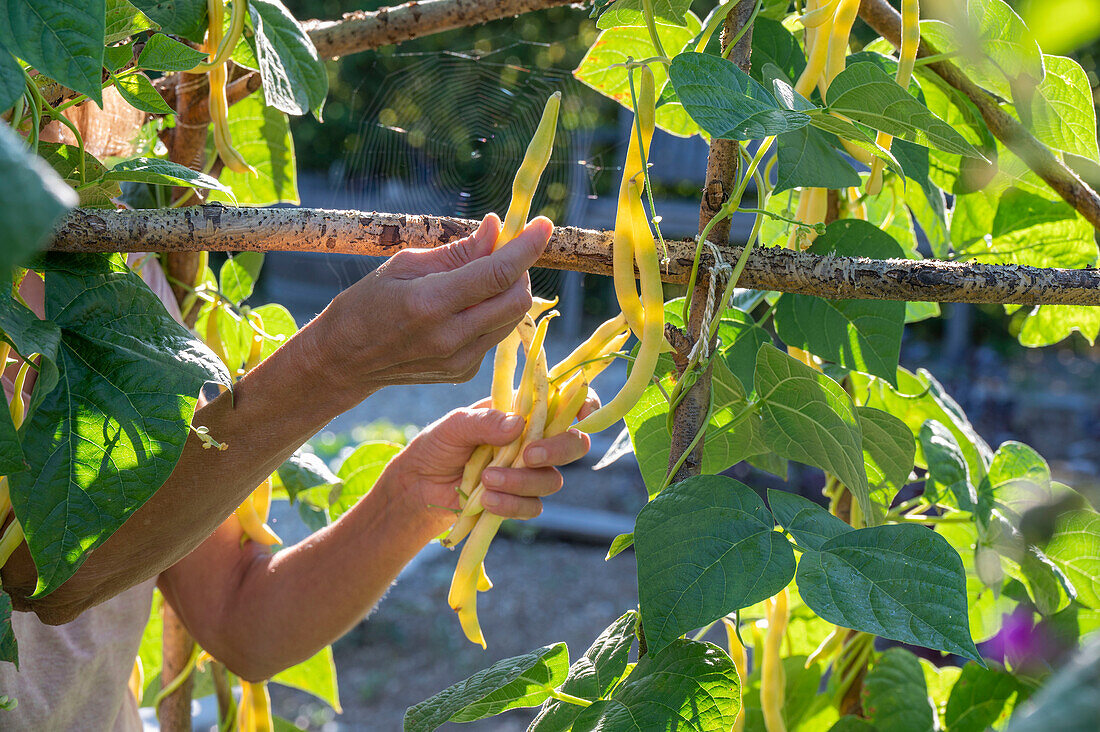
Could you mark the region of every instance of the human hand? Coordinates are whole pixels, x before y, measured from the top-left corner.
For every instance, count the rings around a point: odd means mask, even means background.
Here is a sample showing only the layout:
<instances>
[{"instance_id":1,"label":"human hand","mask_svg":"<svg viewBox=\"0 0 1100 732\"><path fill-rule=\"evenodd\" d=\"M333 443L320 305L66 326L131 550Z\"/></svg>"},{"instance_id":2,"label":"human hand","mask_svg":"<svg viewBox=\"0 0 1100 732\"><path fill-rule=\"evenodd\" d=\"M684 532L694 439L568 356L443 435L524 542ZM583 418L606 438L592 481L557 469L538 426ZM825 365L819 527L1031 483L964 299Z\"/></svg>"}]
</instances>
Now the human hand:
<instances>
[{"instance_id":1,"label":"human hand","mask_svg":"<svg viewBox=\"0 0 1100 732\"><path fill-rule=\"evenodd\" d=\"M480 445L505 446L521 435L524 423L522 417L478 406L453 411L423 430L387 467L379 481L393 489L409 510L421 515L431 526L430 535L438 535L452 524L459 505L456 487L460 484L463 470L473 451ZM541 498L553 494L562 487L562 476L556 467L572 463L587 454L591 444L589 436L576 430L569 431L533 442L524 451L525 468L488 468L482 475L486 490L482 500L486 509L504 518L529 519L542 513ZM581 417L598 407L598 401L593 393L581 411Z\"/></svg>"},{"instance_id":2,"label":"human hand","mask_svg":"<svg viewBox=\"0 0 1100 732\"><path fill-rule=\"evenodd\" d=\"M408 249L398 252L379 268L339 295L310 327L318 341L317 349L333 379L329 386L347 394L353 404L375 389L389 384L469 381L476 373L486 352L511 332L532 304L528 270L544 251L553 228L550 221L540 217L532 221L518 237L494 252L493 247L500 232L500 220L490 213L472 236L435 249Z\"/></svg>"}]
</instances>

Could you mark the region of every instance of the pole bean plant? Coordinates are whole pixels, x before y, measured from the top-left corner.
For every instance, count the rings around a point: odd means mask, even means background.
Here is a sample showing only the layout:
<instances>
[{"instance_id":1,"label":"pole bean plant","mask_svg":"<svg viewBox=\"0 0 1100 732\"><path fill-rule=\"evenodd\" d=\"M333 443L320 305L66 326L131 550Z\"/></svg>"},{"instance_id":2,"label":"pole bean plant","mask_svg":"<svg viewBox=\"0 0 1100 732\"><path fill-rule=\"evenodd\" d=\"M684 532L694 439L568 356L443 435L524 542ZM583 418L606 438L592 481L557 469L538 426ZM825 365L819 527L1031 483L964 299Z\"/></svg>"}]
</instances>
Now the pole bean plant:
<instances>
[{"instance_id":1,"label":"pole bean plant","mask_svg":"<svg viewBox=\"0 0 1100 732\"><path fill-rule=\"evenodd\" d=\"M1100 333L1100 286L1095 276L1100 198L1087 181L1100 167L1091 79L1074 59L1046 52L1017 9L1002 0L727 0L596 0L588 6L599 33L573 75L632 114L613 233L580 269L613 273L618 314L567 359L551 367L541 349L552 315L542 300L498 354L492 402L523 412L531 435L566 428L592 380L612 357L629 361L628 386L577 425L593 433L623 421L649 497L630 532L612 542L607 561L633 547L639 597L584 650L555 643L503 660L407 709L404 728L420 732L528 707L531 730L1023 731L1095 729L1100 709L1100 518L1087 498L1055 478L1043 456L1021 441L989 445L932 373L898 365L906 325L941 316L937 302L909 301L891 282L913 287L968 273L974 293L1013 276L1027 291L1001 304L1016 317L1020 347L1038 348ZM0 281L0 359L20 385L37 374L29 401L17 392L0 416L0 567L24 543L38 571L37 598L53 592L168 479L192 430L209 449L234 449L191 423L204 384L228 390L298 328L285 307L250 300L263 262L264 220L235 246L182 246L159 253L183 315L179 324L143 282L132 242L103 241L74 253L63 233L73 221L94 228L125 214L138 248L164 208L197 207L215 239L219 207L298 202L289 115L322 114L328 80L324 59L566 3L562 0L428 0L332 21L297 21L279 0L5 0L0 6ZM190 695L217 695L221 729L272 729L268 686L239 680L186 636L158 596L130 684L137 698L158 707L164 729L190 729ZM272 500L289 500L312 529L336 518L367 491L399 445L376 440L356 447L335 469L300 451L236 509L249 540L274 547L281 540L266 522ZM654 130L709 142L698 237L685 249L662 236L647 160ZM508 629L477 626L476 595L492 587L490 540L501 522L479 506L480 469L512 456L485 447L475 452L461 486L464 509L444 544L465 542L451 597L467 636L483 645ZM785 479L791 461L820 470L820 497L753 487L723 474L741 461ZM270 681L306 690L340 711L332 652L328 648ZM552 143L558 103L553 97L514 190L521 224ZM766 291L738 286L765 251L799 253ZM0 591L0 660L19 663L10 596ZM45 280L45 317L38 317L18 294L28 276ZM885 272L874 293L852 289L859 270ZM733 215L752 221L740 248L728 245ZM244 250L213 272L204 249ZM662 282L675 265L686 269L687 287L674 293ZM816 277L852 299L803 292ZM512 380L521 344L528 351L518 391Z\"/></svg>"}]
</instances>

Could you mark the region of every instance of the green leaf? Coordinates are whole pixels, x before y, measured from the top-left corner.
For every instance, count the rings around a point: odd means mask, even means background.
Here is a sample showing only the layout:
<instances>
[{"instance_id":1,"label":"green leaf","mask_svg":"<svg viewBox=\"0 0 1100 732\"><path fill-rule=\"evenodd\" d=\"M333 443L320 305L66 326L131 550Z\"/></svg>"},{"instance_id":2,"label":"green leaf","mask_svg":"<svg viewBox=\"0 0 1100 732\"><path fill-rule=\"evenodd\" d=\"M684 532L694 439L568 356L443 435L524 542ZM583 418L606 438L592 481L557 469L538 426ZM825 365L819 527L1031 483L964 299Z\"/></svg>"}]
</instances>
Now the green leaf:
<instances>
[{"instance_id":1,"label":"green leaf","mask_svg":"<svg viewBox=\"0 0 1100 732\"><path fill-rule=\"evenodd\" d=\"M819 552L806 552L800 560L796 579L803 601L824 619L832 623L899 641L957 654L977 661L981 658L971 638L967 618L967 600L964 568L958 553L937 533L919 525L884 525L845 532L825 542Z\"/></svg>"},{"instance_id":2,"label":"green leaf","mask_svg":"<svg viewBox=\"0 0 1100 732\"><path fill-rule=\"evenodd\" d=\"M83 207L106 208L114 209L115 205L111 199L122 194L117 182L105 179L106 168L88 152L83 151L84 173L83 179L80 171L81 151L77 146L55 143L39 143L38 150L40 156L71 186L78 188L79 204Z\"/></svg>"},{"instance_id":3,"label":"green leaf","mask_svg":"<svg viewBox=\"0 0 1100 732\"><path fill-rule=\"evenodd\" d=\"M254 206L264 206L279 203L299 203L294 146L286 116L276 108L266 106L261 91L247 97L231 107L229 128L234 146L247 162L256 169L257 175L223 170L220 181L232 190L236 200L228 194L217 191L211 193L207 200Z\"/></svg>"},{"instance_id":4,"label":"green leaf","mask_svg":"<svg viewBox=\"0 0 1100 732\"><path fill-rule=\"evenodd\" d=\"M807 669L805 665L808 652L814 650L815 644L806 652L792 652L781 659L782 675L784 685L781 716L786 729L807 731L824 730L838 717L835 707L831 704L829 695L821 692L822 665L814 663ZM742 682L742 702L745 716L744 729L754 732L765 732L766 728L761 707L761 682L760 663L756 665L751 675ZM793 630L801 620L792 616L792 632L786 637L792 639L797 637L797 631Z\"/></svg>"},{"instance_id":5,"label":"green leaf","mask_svg":"<svg viewBox=\"0 0 1100 732\"><path fill-rule=\"evenodd\" d=\"M195 42L202 42L207 28L207 0L129 0L152 20L159 25L164 32L180 36Z\"/></svg>"},{"instance_id":6,"label":"green leaf","mask_svg":"<svg viewBox=\"0 0 1100 732\"><path fill-rule=\"evenodd\" d=\"M105 43L106 7L105 0L8 0L0 14L0 44L39 72L84 95L102 105L101 73Z\"/></svg>"},{"instance_id":7,"label":"green leaf","mask_svg":"<svg viewBox=\"0 0 1100 732\"><path fill-rule=\"evenodd\" d=\"M331 501L330 507L333 519L337 518L351 508L363 496L371 490L387 465L402 450L401 445L385 441L368 441L360 445L341 465L336 474L344 481L336 499Z\"/></svg>"},{"instance_id":8,"label":"green leaf","mask_svg":"<svg viewBox=\"0 0 1100 732\"><path fill-rule=\"evenodd\" d=\"M889 413L869 407L859 406L857 410L862 432L862 444L865 466L871 491L871 498L876 510L873 518L879 523L898 492L905 486L914 465L916 447L914 439L906 424Z\"/></svg>"},{"instance_id":9,"label":"green leaf","mask_svg":"<svg viewBox=\"0 0 1100 732\"><path fill-rule=\"evenodd\" d=\"M771 94L760 84L730 61L706 54L687 52L677 56L670 66L669 77L684 108L694 121L714 138L741 140L759 139L796 130L809 124L810 118L803 113L782 108Z\"/></svg>"},{"instance_id":10,"label":"green leaf","mask_svg":"<svg viewBox=\"0 0 1100 732\"><path fill-rule=\"evenodd\" d=\"M26 89L26 83L22 68L10 53L0 46L0 111L10 109L24 93Z\"/></svg>"},{"instance_id":11,"label":"green leaf","mask_svg":"<svg viewBox=\"0 0 1100 732\"><path fill-rule=\"evenodd\" d=\"M249 9L255 34L256 53L265 94L268 104L288 114L302 115L312 111L319 120L328 90L328 74L311 40L294 17L279 0L250 0Z\"/></svg>"},{"instance_id":12,"label":"green leaf","mask_svg":"<svg viewBox=\"0 0 1100 732\"><path fill-rule=\"evenodd\" d=\"M997 667L984 668L970 661L965 665L951 692L945 711L945 721L951 732L984 732L991 727L1000 728L998 721L1006 721L1005 707L1024 688L1013 675Z\"/></svg>"},{"instance_id":13,"label":"green leaf","mask_svg":"<svg viewBox=\"0 0 1100 732\"><path fill-rule=\"evenodd\" d=\"M219 276L219 286L222 293L232 302L239 305L251 296L264 261L264 254L260 252L245 251L229 257L222 265Z\"/></svg>"},{"instance_id":14,"label":"green leaf","mask_svg":"<svg viewBox=\"0 0 1100 732\"><path fill-rule=\"evenodd\" d=\"M1095 637L1078 651L1069 662L1048 679L1044 687L1027 702L1012 718L1005 732L1048 732L1053 729L1062 732L1090 732L1095 729L1095 722L1100 716L1100 695L1095 692L1100 686L1100 637Z\"/></svg>"},{"instance_id":15,"label":"green leaf","mask_svg":"<svg viewBox=\"0 0 1100 732\"><path fill-rule=\"evenodd\" d=\"M854 394L858 394L862 405L874 407L891 414L905 422L914 436L918 436L926 420L935 419L948 427L966 458L968 469L972 480L979 483L985 476L993 456L991 448L977 433L959 406L944 390L942 386L928 371L921 369L914 373L899 367L897 374L898 389L884 381L855 372L850 375ZM926 464L922 453L918 452L917 459L922 467Z\"/></svg>"},{"instance_id":16,"label":"green leaf","mask_svg":"<svg viewBox=\"0 0 1100 732\"><path fill-rule=\"evenodd\" d=\"M623 534L617 535L612 542L605 557L605 561L608 561L632 546L634 542L634 533L630 532Z\"/></svg>"},{"instance_id":17,"label":"green leaf","mask_svg":"<svg viewBox=\"0 0 1100 732\"><path fill-rule=\"evenodd\" d=\"M723 650L712 644L678 639L660 652L651 652L640 659L633 670L614 691L610 699L596 702L583 710L574 723L571 732L593 732L597 730L612 730L626 732L706 732L731 728L740 708L740 682L733 662Z\"/></svg>"},{"instance_id":18,"label":"green leaf","mask_svg":"<svg viewBox=\"0 0 1100 732\"><path fill-rule=\"evenodd\" d=\"M127 103L140 110L153 114L174 114L174 110L168 105L152 85L149 79L142 72L135 72L113 77L114 84L119 93Z\"/></svg>"},{"instance_id":19,"label":"green leaf","mask_svg":"<svg viewBox=\"0 0 1100 732\"><path fill-rule=\"evenodd\" d=\"M794 554L787 539L773 531L772 516L756 492L735 480L719 476L695 476L668 488L640 510L635 527L635 548L641 613L650 652L660 651L685 632L772 596L786 586L794 572Z\"/></svg>"},{"instance_id":20,"label":"green leaf","mask_svg":"<svg viewBox=\"0 0 1100 732\"><path fill-rule=\"evenodd\" d=\"M293 316L284 306L273 303L259 306L253 309L264 321L264 331L272 338L265 338L261 351L261 360L266 359L295 334L298 329L296 322Z\"/></svg>"},{"instance_id":21,"label":"green leaf","mask_svg":"<svg viewBox=\"0 0 1100 732\"><path fill-rule=\"evenodd\" d=\"M567 694L592 701L605 697L625 675L631 649L633 645L638 614L633 610L626 613L605 629L581 658L574 662L565 681L560 690ZM554 732L568 728L582 711L582 707L549 698L529 727L527 732Z\"/></svg>"},{"instance_id":22,"label":"green leaf","mask_svg":"<svg viewBox=\"0 0 1100 732\"><path fill-rule=\"evenodd\" d=\"M799 495L773 489L768 489L768 504L777 523L793 536L800 549L817 551L829 539L852 530L851 526L831 514L822 507Z\"/></svg>"},{"instance_id":23,"label":"green leaf","mask_svg":"<svg viewBox=\"0 0 1100 732\"><path fill-rule=\"evenodd\" d=\"M157 158L138 157L122 161L106 172L105 177L109 180L142 182L162 185L183 186L221 191L231 196L232 191L216 179L199 171L195 171L177 163Z\"/></svg>"},{"instance_id":24,"label":"green leaf","mask_svg":"<svg viewBox=\"0 0 1100 732\"><path fill-rule=\"evenodd\" d=\"M929 419L922 426L918 437L927 467L928 477L925 488L925 494L931 500L948 505L953 505L964 511L973 512L977 511L979 498L970 476L966 460L956 438L948 428L937 420Z\"/></svg>"},{"instance_id":25,"label":"green leaf","mask_svg":"<svg viewBox=\"0 0 1100 732\"><path fill-rule=\"evenodd\" d=\"M766 18L758 18L752 28L751 76L759 82L764 83L763 68L770 64L781 70L789 82L794 83L806 67L806 60L801 47L796 39L781 22Z\"/></svg>"},{"instance_id":26,"label":"green leaf","mask_svg":"<svg viewBox=\"0 0 1100 732\"><path fill-rule=\"evenodd\" d=\"M271 678L272 682L309 693L325 702L334 709L337 714L342 713L337 684L336 670L331 646L326 646L308 659L277 674Z\"/></svg>"},{"instance_id":27,"label":"green leaf","mask_svg":"<svg viewBox=\"0 0 1100 732\"><path fill-rule=\"evenodd\" d=\"M639 31L635 26L602 30L573 73L578 80L633 112L627 68L619 66L630 58L637 60L654 56L656 52L648 33ZM664 102L658 106L656 123L663 129L679 136L689 136L699 131L684 111L677 98L674 104L667 94L672 89L667 84L668 79L667 66L654 63L651 67L654 77L655 91ZM685 27L658 22L657 33L666 52L674 55L686 48L702 27L696 15L688 14Z\"/></svg>"},{"instance_id":28,"label":"green leaf","mask_svg":"<svg viewBox=\"0 0 1100 732\"><path fill-rule=\"evenodd\" d=\"M145 45L137 60L137 68L161 71L188 71L200 63L207 61L208 57L207 53L192 48L163 34L158 33L151 36Z\"/></svg>"},{"instance_id":29,"label":"green leaf","mask_svg":"<svg viewBox=\"0 0 1100 732\"><path fill-rule=\"evenodd\" d=\"M796 346L851 369L873 374L893 383L896 376L905 316L905 304L900 302L865 300L831 300L805 295L783 295L775 313L776 332L785 343ZM877 259L904 258L904 251L893 238L870 223L856 219L842 219L829 224L825 234L817 239L809 251L820 255L863 256Z\"/></svg>"},{"instance_id":30,"label":"green leaf","mask_svg":"<svg viewBox=\"0 0 1100 732\"><path fill-rule=\"evenodd\" d=\"M769 448L783 457L818 467L838 477L852 491L866 517L872 513L862 451L862 433L852 400L841 386L827 376L792 358L768 343L760 348L755 376L759 410L763 418L763 440Z\"/></svg>"},{"instance_id":31,"label":"green leaf","mask_svg":"<svg viewBox=\"0 0 1100 732\"><path fill-rule=\"evenodd\" d=\"M106 0L105 27L105 45L110 46L145 30L156 29L156 25L143 13L127 0Z\"/></svg>"},{"instance_id":32,"label":"green leaf","mask_svg":"<svg viewBox=\"0 0 1100 732\"><path fill-rule=\"evenodd\" d=\"M4 231L5 245L0 248L0 271L7 271L44 246L56 223L69 209L77 205L78 196L45 161L27 151L24 141L4 123L0 122L0 191L3 195L4 206L0 207L0 230Z\"/></svg>"},{"instance_id":33,"label":"green leaf","mask_svg":"<svg viewBox=\"0 0 1100 732\"><path fill-rule=\"evenodd\" d=\"M980 154L952 127L937 117L923 104L898 85L895 80L875 64L868 62L858 62L850 65L831 82L826 97L828 112L842 115L871 128L914 143L969 157L981 158Z\"/></svg>"},{"instance_id":34,"label":"green leaf","mask_svg":"<svg viewBox=\"0 0 1100 732\"><path fill-rule=\"evenodd\" d=\"M58 358L60 380L23 427L23 442L31 470L10 477L12 501L39 573L36 596L47 594L69 578L92 551L124 523L168 478L181 455L200 389L208 380L230 385L228 374L211 351L169 315L161 302L141 279L116 258L92 255L49 255L41 264L47 268L45 287L46 316L62 328Z\"/></svg>"},{"instance_id":35,"label":"green leaf","mask_svg":"<svg viewBox=\"0 0 1100 732\"><path fill-rule=\"evenodd\" d=\"M518 656L504 659L460 682L409 708L404 715L404 731L409 732L430 732L448 721L466 722L491 716L513 708L537 706L549 697L549 692L561 684L568 674L568 651L564 642L545 646Z\"/></svg>"},{"instance_id":36,"label":"green leaf","mask_svg":"<svg viewBox=\"0 0 1100 732\"><path fill-rule=\"evenodd\" d=\"M848 715L840 718L827 732L878 732L877 728L869 722L857 716Z\"/></svg>"},{"instance_id":37,"label":"green leaf","mask_svg":"<svg viewBox=\"0 0 1100 732\"><path fill-rule=\"evenodd\" d=\"M10 662L15 664L17 671L19 666L18 657L18 644L11 623L12 603L9 595L0 588L0 662Z\"/></svg>"},{"instance_id":38,"label":"green leaf","mask_svg":"<svg viewBox=\"0 0 1100 732\"><path fill-rule=\"evenodd\" d=\"M1034 348L1043 347L1057 343L1077 332L1092 346L1100 334L1100 309L1094 306L1042 305L1032 309L1021 326L1018 338L1021 345Z\"/></svg>"},{"instance_id":39,"label":"green leaf","mask_svg":"<svg viewBox=\"0 0 1100 732\"><path fill-rule=\"evenodd\" d=\"M1058 517L1054 535L1044 549L1045 553L1065 574L1072 583L1077 592L1077 601L1089 608L1100 611L1100 516L1096 512L1085 510L1077 510L1064 513Z\"/></svg>"},{"instance_id":40,"label":"green leaf","mask_svg":"<svg viewBox=\"0 0 1100 732\"><path fill-rule=\"evenodd\" d=\"M597 22L597 28L603 30L618 27L644 27L646 24L643 12L643 0L618 0L601 15ZM685 19L691 4L691 0L653 0L652 5L653 17L664 24L679 26L686 26Z\"/></svg>"},{"instance_id":41,"label":"green leaf","mask_svg":"<svg viewBox=\"0 0 1100 732\"><path fill-rule=\"evenodd\" d=\"M960 259L989 263L1017 264L1044 267L1082 268L1096 264L1098 252L1092 227L1067 202L1050 200L1014 187L1005 191L998 200L994 219L985 226L986 221L974 220L964 230L952 222L952 239ZM979 194L960 197L961 201L974 202Z\"/></svg>"},{"instance_id":42,"label":"green leaf","mask_svg":"<svg viewBox=\"0 0 1100 732\"><path fill-rule=\"evenodd\" d=\"M912 652L901 648L890 648L882 654L868 673L864 681L862 699L864 712L877 729L899 732L931 732L936 729L934 711L929 703L924 672L918 659Z\"/></svg>"},{"instance_id":43,"label":"green leaf","mask_svg":"<svg viewBox=\"0 0 1100 732\"><path fill-rule=\"evenodd\" d=\"M1009 4L1001 0L968 0L964 18L970 22L970 32L962 31L969 52L962 54L976 64L981 74L972 78L980 85L989 84L988 88L1007 99L1013 98L1017 83L1031 88L1044 79L1043 57L1038 44L1031 32ZM974 53L974 35L978 41L978 53ZM980 60L973 60L976 55Z\"/></svg>"},{"instance_id":44,"label":"green leaf","mask_svg":"<svg viewBox=\"0 0 1100 732\"><path fill-rule=\"evenodd\" d=\"M1091 87L1085 71L1075 60L1065 57L1048 55L1043 57L1046 73L1041 84L1037 88L1032 108L1031 131L1042 142L1058 150L1075 154L1096 162L1100 159L1096 134L1097 122Z\"/></svg>"},{"instance_id":45,"label":"green leaf","mask_svg":"<svg viewBox=\"0 0 1100 732\"><path fill-rule=\"evenodd\" d=\"M286 490L290 500L294 501L298 494L305 491L324 486L334 486L340 483L341 479L330 470L324 460L315 454L300 448L277 469L279 479Z\"/></svg>"},{"instance_id":46,"label":"green leaf","mask_svg":"<svg viewBox=\"0 0 1100 732\"><path fill-rule=\"evenodd\" d=\"M778 151L777 180L774 192L778 193L795 187L818 187L836 189L860 186L860 177L853 167L838 151L835 137L810 126L806 126L798 130L779 135L777 139Z\"/></svg>"},{"instance_id":47,"label":"green leaf","mask_svg":"<svg viewBox=\"0 0 1100 732\"><path fill-rule=\"evenodd\" d=\"M958 522L938 525L937 531L961 556L966 574L969 623L974 640L981 642L993 637L1001 630L1004 616L1012 613L1018 603L1003 591L1004 579L999 580L992 588L986 582L989 577L989 568L985 566L980 574L977 565L977 556L982 553L984 563L997 556L985 543L979 545L977 524ZM994 572L1004 572L1000 566L994 566Z\"/></svg>"},{"instance_id":48,"label":"green leaf","mask_svg":"<svg viewBox=\"0 0 1100 732\"><path fill-rule=\"evenodd\" d=\"M39 319L36 314L9 294L12 290L12 269L0 269L0 326L7 341L12 344L16 352L25 359L36 353L42 357L38 360L38 374L26 415L28 419L44 398L58 383L57 354L61 336L60 329L53 321ZM18 471L10 470L6 474Z\"/></svg>"},{"instance_id":49,"label":"green leaf","mask_svg":"<svg viewBox=\"0 0 1100 732\"><path fill-rule=\"evenodd\" d=\"M119 45L105 47L104 66L111 73L116 73L129 63L134 60L134 45L132 41L128 41Z\"/></svg>"}]
</instances>

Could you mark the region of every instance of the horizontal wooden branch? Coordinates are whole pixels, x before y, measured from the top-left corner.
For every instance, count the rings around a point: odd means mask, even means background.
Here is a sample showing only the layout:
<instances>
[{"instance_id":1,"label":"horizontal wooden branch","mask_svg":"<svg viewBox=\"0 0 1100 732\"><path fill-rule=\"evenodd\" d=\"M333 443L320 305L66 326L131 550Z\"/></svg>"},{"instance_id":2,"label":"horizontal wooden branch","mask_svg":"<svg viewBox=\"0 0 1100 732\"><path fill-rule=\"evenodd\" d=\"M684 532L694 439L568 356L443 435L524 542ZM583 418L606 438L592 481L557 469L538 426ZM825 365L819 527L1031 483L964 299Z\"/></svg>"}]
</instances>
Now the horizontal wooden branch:
<instances>
[{"instance_id":1,"label":"horizontal wooden branch","mask_svg":"<svg viewBox=\"0 0 1100 732\"><path fill-rule=\"evenodd\" d=\"M334 21L306 20L303 25L322 58L334 58L446 31L480 24L551 7L573 4L576 0L422 0L418 2L414 0L395 7L385 7L375 11L353 11Z\"/></svg>"},{"instance_id":2,"label":"horizontal wooden branch","mask_svg":"<svg viewBox=\"0 0 1100 732\"><path fill-rule=\"evenodd\" d=\"M51 245L51 251L72 252L290 251L389 256L406 247L437 247L473 232L478 222L457 218L353 211L235 208L210 205L182 209L119 211L80 209L70 214L60 226ZM979 303L1100 305L1100 270L1045 269L1014 265L992 265L932 260L880 260L816 255L779 248L762 248L752 252L739 284L744 287L813 295L831 299L866 299ZM550 268L608 275L612 272L611 232L559 226L538 265ZM668 241L668 258L664 265L666 282L685 283L693 261L694 240ZM741 247L720 247L724 261L733 262L740 255ZM708 253L704 267L713 263Z\"/></svg>"},{"instance_id":3,"label":"horizontal wooden branch","mask_svg":"<svg viewBox=\"0 0 1100 732\"><path fill-rule=\"evenodd\" d=\"M978 86L955 65L949 61L929 63L929 68L973 103L993 135L1018 156L1056 192L1096 228L1100 231L1100 196L1019 121L1006 112L992 96ZM896 46L900 46L901 30L901 15L885 0L861 0L860 16L874 30ZM922 42L918 55L924 57L935 55L936 51Z\"/></svg>"}]
</instances>

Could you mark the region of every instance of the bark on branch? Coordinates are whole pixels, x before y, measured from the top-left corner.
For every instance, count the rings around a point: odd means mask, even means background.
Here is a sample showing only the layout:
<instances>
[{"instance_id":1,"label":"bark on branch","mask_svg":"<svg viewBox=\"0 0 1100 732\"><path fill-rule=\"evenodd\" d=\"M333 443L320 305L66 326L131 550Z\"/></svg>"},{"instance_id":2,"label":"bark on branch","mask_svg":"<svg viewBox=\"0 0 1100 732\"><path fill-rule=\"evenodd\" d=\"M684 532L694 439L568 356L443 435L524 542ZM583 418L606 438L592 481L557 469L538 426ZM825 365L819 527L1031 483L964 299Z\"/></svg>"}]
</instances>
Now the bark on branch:
<instances>
[{"instance_id":1,"label":"bark on branch","mask_svg":"<svg viewBox=\"0 0 1100 732\"><path fill-rule=\"evenodd\" d=\"M57 230L50 250L64 252L181 251L271 251L326 252L387 257L404 248L440 246L473 232L478 222L457 218L370 212L311 209L250 209L210 205L190 208L130 211L78 210L69 215ZM932 260L880 260L816 255L777 248L758 248L751 254L739 284L745 287L813 295L831 299L866 299L982 303L1100 305L1100 269L1045 269L1015 265L992 265ZM611 232L558 226L539 266L608 275L612 272ZM694 250L693 240L670 241L664 280L684 284L690 271ZM742 248L723 244L719 248L726 262L735 262Z\"/></svg>"},{"instance_id":2,"label":"bark on branch","mask_svg":"<svg viewBox=\"0 0 1100 732\"><path fill-rule=\"evenodd\" d=\"M1100 196L1045 145L1033 136L1024 126L1005 111L992 96L976 85L956 66L947 60L928 64L928 68L971 101L979 111L991 133L1022 160L1096 228L1100 231ZM874 30L896 46L900 46L901 26L900 14L885 0L861 0L860 17ZM936 51L922 42L918 53L920 57L932 56Z\"/></svg>"}]
</instances>

